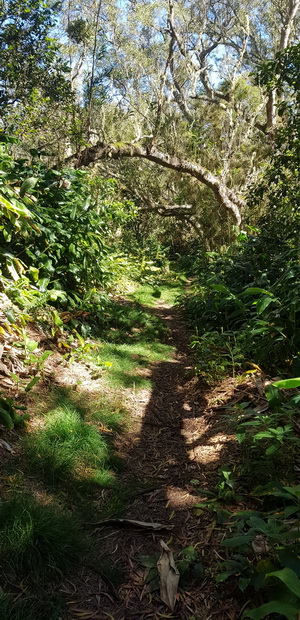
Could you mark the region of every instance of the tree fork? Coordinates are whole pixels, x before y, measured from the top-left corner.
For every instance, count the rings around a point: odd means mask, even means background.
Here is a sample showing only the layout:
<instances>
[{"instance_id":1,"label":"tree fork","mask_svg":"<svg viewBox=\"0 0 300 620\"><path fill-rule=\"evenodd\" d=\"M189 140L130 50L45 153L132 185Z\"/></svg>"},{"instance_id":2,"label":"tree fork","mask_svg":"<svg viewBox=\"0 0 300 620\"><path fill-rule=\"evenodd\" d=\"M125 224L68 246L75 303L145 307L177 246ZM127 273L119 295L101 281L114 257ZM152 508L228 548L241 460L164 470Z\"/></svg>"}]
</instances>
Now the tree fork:
<instances>
[{"instance_id":1,"label":"tree fork","mask_svg":"<svg viewBox=\"0 0 300 620\"><path fill-rule=\"evenodd\" d=\"M175 170L180 173L190 175L212 190L217 200L218 204L227 210L235 220L239 227L241 223L241 216L240 211L245 205L244 201L238 197L234 191L224 185L217 176L214 175L200 165L162 152L153 146L145 147L136 144L112 145L106 145L99 141L96 145L88 147L76 154L66 159L66 163L73 164L75 168L85 167L99 160L107 158L116 159L124 157L133 157L146 159L164 167Z\"/></svg>"}]
</instances>

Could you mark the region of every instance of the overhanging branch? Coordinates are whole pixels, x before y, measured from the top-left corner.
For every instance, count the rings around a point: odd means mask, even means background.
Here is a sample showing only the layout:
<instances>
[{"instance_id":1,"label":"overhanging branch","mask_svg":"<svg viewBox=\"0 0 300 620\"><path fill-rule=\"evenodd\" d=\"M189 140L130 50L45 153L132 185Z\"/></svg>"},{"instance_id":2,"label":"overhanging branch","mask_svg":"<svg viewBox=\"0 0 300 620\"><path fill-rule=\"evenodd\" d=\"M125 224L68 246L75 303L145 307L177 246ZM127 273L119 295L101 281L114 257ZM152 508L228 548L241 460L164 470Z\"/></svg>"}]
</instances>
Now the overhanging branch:
<instances>
[{"instance_id":1,"label":"overhanging branch","mask_svg":"<svg viewBox=\"0 0 300 620\"><path fill-rule=\"evenodd\" d=\"M139 158L145 159L167 168L172 169L182 174L186 174L195 178L201 183L210 188L216 197L218 204L227 210L235 220L239 226L241 221L240 209L245 206L244 201L237 196L235 192L222 183L219 178L200 165L167 153L163 153L153 146L145 147L135 144L107 145L99 141L96 145L87 147L80 152L68 158L66 162L75 166L76 168L85 167L102 159L108 158L115 159L119 159L124 157Z\"/></svg>"}]
</instances>

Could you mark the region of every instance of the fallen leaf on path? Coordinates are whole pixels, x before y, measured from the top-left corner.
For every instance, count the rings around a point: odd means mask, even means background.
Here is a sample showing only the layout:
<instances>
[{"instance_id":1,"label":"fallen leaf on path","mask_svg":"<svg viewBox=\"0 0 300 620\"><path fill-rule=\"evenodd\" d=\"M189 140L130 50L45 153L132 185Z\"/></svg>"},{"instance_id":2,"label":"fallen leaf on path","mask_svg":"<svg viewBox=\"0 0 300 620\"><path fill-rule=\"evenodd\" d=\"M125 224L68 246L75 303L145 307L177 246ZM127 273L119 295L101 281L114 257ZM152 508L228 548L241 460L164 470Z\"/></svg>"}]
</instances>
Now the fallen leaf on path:
<instances>
[{"instance_id":1,"label":"fallen leaf on path","mask_svg":"<svg viewBox=\"0 0 300 620\"><path fill-rule=\"evenodd\" d=\"M210 540L211 537L215 528L216 528L216 520L214 519L208 529L206 536L205 535L204 545L207 545Z\"/></svg>"},{"instance_id":2,"label":"fallen leaf on path","mask_svg":"<svg viewBox=\"0 0 300 620\"><path fill-rule=\"evenodd\" d=\"M6 365L2 362L0 362L0 371L5 375L8 377L10 377L10 372Z\"/></svg>"},{"instance_id":3,"label":"fallen leaf on path","mask_svg":"<svg viewBox=\"0 0 300 620\"><path fill-rule=\"evenodd\" d=\"M0 441L0 445L4 448L9 452L13 454L14 452L14 451L10 445L4 440L1 439Z\"/></svg>"},{"instance_id":4,"label":"fallen leaf on path","mask_svg":"<svg viewBox=\"0 0 300 620\"><path fill-rule=\"evenodd\" d=\"M173 529L173 526L171 526L159 523L151 522L145 522L136 520L128 519L112 519L114 518L92 523L88 523L88 525L97 526L107 526L111 525L122 526L127 526L125 525L136 527L147 529L155 530L168 529L166 530Z\"/></svg>"},{"instance_id":5,"label":"fallen leaf on path","mask_svg":"<svg viewBox=\"0 0 300 620\"><path fill-rule=\"evenodd\" d=\"M174 560L173 553L162 539L160 543L162 549L160 557L157 563L157 567L160 579L160 598L173 612L176 602L177 590L180 576Z\"/></svg>"}]
</instances>

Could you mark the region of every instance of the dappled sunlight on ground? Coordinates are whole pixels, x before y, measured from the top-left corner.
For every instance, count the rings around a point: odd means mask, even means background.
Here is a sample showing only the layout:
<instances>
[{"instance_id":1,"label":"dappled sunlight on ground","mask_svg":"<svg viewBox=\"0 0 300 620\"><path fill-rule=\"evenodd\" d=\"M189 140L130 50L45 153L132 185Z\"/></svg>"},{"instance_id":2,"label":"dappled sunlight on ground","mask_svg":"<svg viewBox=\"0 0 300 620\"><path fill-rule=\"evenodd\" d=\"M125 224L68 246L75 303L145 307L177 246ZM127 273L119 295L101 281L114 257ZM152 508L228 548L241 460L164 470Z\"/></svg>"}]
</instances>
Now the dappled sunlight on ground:
<instances>
[{"instance_id":1,"label":"dappled sunlight on ground","mask_svg":"<svg viewBox=\"0 0 300 620\"><path fill-rule=\"evenodd\" d=\"M81 350L73 352L76 358L71 364L57 352L47 360L44 385L38 385L30 396L34 416L23 442L22 466L24 473L18 484L29 491L35 499L43 504L57 502L82 522L84 532L92 539L92 546L83 566L63 580L60 590L67 597L69 610L63 620L72 620L76 617L121 620L167 617L182 620L213 617L217 620L226 620L215 590L214 575L216 562L212 563L211 550L219 535L213 527L213 515L205 511L199 518L194 507L199 501L197 484L207 489L213 488L218 470L234 440L220 425L220 415L214 416L214 408L230 397L234 389L233 381L215 391L198 383L192 373L193 363L189 356L189 335L179 314L159 300L156 308L149 309L149 318L143 320L148 330L143 343L134 339L140 334L131 326L122 339L122 330L111 332L119 341L108 341L87 355ZM177 561L188 546L198 550L205 577L198 582L191 577L188 586L181 586L178 594L175 614L167 614L156 587L151 592L145 582L148 573L141 563L141 556L153 557L160 553L160 540L168 543ZM161 524L162 529L158 531L122 526L110 522L101 526L102 520L119 517ZM167 327L159 330L163 341L149 329L161 318ZM131 317L131 307L128 303L126 318ZM229 591L230 608L235 608Z\"/></svg>"}]
</instances>

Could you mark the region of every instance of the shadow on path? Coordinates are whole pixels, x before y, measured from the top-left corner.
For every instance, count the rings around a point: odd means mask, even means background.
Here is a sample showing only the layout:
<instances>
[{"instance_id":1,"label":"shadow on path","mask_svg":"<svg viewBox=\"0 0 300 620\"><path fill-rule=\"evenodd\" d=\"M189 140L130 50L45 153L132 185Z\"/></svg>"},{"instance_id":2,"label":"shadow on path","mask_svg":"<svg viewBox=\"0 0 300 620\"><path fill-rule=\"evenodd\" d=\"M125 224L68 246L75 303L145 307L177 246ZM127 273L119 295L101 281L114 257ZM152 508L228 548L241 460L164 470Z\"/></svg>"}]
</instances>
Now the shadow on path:
<instances>
[{"instance_id":1,"label":"shadow on path","mask_svg":"<svg viewBox=\"0 0 300 620\"><path fill-rule=\"evenodd\" d=\"M137 492L124 517L145 521L160 522L172 527L172 531L152 532L145 530L122 529L109 531L103 546L103 552L127 577L120 591L121 602L103 608L104 614L109 612L114 620L168 617L189 620L216 618L222 620L229 618L223 601L221 609L214 580L210 569L212 561L216 561L213 542L212 514L204 513L198 518L194 506L199 501L193 480L199 480L201 487L213 488L217 470L224 460L224 455L233 444L229 436L218 430L218 425L210 424L204 413L208 404L205 390L195 389L195 380L191 379L192 361L188 345L189 337L186 327L177 310L160 307L148 310L166 322L171 331L175 353L173 359L153 365L151 398L146 405L141 402L136 412L139 430L134 429L124 450L126 468L124 474L124 482L136 486ZM138 560L140 555L153 555L160 552L160 538L167 542L177 558L184 548L191 545L197 548L204 566L205 576L201 582L189 584L179 591L175 612L171 614L161 602L157 592L149 593L144 585L145 573Z\"/></svg>"}]
</instances>

